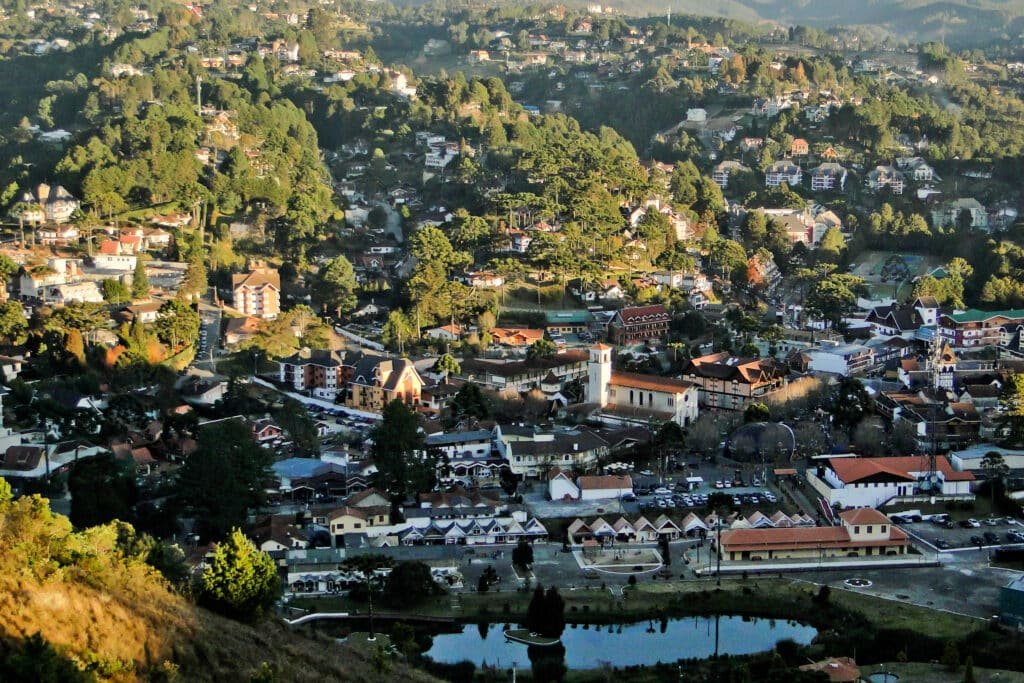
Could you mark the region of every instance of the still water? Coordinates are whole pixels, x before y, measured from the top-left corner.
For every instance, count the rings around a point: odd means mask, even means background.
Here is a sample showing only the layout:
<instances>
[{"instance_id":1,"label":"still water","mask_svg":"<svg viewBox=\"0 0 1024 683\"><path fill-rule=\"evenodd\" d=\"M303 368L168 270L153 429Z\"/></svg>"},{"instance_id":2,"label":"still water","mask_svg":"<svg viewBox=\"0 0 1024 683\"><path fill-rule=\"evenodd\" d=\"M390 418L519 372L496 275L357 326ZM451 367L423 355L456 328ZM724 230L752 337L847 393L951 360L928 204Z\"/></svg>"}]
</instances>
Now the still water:
<instances>
[{"instance_id":1,"label":"still water","mask_svg":"<svg viewBox=\"0 0 1024 683\"><path fill-rule=\"evenodd\" d=\"M562 637L567 667L571 669L587 669L609 664L614 666L647 665L689 658L707 658L717 652L721 654L748 654L770 650L781 640L790 639L801 644L809 644L818 632L815 628L792 621L723 616L719 617L695 617L648 621L617 625L568 625ZM432 647L425 654L436 661L451 663L468 660L478 665L510 666L513 662L528 666L527 649L525 645L506 641L503 634L504 624L480 625L467 623L460 632L434 635Z\"/></svg>"}]
</instances>

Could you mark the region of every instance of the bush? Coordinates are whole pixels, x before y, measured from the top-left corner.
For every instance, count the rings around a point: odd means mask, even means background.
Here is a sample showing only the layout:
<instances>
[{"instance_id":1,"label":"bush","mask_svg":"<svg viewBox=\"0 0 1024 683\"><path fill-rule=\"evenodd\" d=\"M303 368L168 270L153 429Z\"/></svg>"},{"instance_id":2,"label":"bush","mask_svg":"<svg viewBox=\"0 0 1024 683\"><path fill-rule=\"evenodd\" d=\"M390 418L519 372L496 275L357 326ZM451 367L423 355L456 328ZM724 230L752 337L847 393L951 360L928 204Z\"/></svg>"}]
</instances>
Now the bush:
<instances>
[{"instance_id":1,"label":"bush","mask_svg":"<svg viewBox=\"0 0 1024 683\"><path fill-rule=\"evenodd\" d=\"M637 580L636 576L631 574L629 577L627 582L629 586L634 586L637 584Z\"/></svg>"}]
</instances>

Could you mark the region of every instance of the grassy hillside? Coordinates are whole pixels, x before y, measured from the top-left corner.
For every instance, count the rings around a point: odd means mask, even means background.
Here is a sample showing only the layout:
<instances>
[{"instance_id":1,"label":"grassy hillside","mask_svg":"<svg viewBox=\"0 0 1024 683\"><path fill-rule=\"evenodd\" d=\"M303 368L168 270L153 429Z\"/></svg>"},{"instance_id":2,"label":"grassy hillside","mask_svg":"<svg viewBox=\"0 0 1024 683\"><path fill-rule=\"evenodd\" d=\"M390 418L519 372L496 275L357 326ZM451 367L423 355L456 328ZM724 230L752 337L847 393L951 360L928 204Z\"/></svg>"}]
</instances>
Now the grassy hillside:
<instances>
[{"instance_id":1,"label":"grassy hillside","mask_svg":"<svg viewBox=\"0 0 1024 683\"><path fill-rule=\"evenodd\" d=\"M429 681L434 679L390 660L338 644L328 637L309 637L291 632L275 621L250 626L228 620L196 607L172 590L160 575L143 562L138 541L128 525L113 524L74 533L66 517L52 514L45 499L29 497L12 501L7 483L0 479L0 592L0 661L28 636L38 633L61 655L100 680L249 681L265 661L277 681Z\"/></svg>"}]
</instances>

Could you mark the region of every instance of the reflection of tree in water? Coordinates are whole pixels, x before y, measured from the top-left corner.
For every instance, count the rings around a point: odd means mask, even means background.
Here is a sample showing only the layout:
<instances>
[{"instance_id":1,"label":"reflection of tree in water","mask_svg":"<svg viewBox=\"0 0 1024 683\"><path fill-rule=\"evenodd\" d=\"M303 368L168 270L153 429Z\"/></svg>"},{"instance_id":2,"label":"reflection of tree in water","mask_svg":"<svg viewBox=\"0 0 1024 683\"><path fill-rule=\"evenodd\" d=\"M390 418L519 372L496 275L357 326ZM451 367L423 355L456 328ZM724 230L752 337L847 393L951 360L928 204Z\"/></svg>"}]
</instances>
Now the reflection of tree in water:
<instances>
[{"instance_id":1,"label":"reflection of tree in water","mask_svg":"<svg viewBox=\"0 0 1024 683\"><path fill-rule=\"evenodd\" d=\"M490 625L484 622L480 622L477 626L478 626L478 631L482 640L486 640Z\"/></svg>"},{"instance_id":2,"label":"reflection of tree in water","mask_svg":"<svg viewBox=\"0 0 1024 683\"><path fill-rule=\"evenodd\" d=\"M533 680L537 683L556 683L562 681L567 672L567 666L565 662L565 648L560 642L558 645L547 647L528 646L527 650L531 665Z\"/></svg>"}]
</instances>

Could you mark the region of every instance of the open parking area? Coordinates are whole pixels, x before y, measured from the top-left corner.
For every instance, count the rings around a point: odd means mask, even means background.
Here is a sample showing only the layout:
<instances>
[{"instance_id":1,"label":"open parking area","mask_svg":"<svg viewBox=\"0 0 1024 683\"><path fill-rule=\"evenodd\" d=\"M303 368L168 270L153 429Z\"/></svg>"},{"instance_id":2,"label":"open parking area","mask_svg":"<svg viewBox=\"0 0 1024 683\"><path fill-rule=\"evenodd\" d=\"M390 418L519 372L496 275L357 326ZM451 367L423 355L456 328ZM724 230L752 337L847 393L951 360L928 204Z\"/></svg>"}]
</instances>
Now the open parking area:
<instances>
[{"instance_id":1,"label":"open parking area","mask_svg":"<svg viewBox=\"0 0 1024 683\"><path fill-rule=\"evenodd\" d=\"M996 517L970 518L955 521L944 515L923 519L920 515L910 516L890 515L890 518L918 540L923 542L935 550L952 550L996 546L1008 544L1024 543L1024 521L1010 517L1000 516Z\"/></svg>"}]
</instances>

